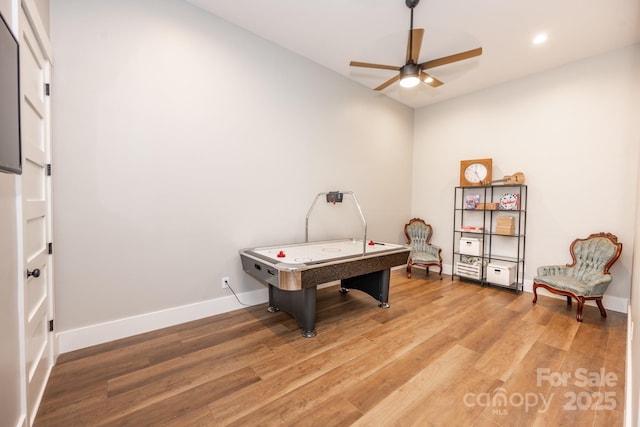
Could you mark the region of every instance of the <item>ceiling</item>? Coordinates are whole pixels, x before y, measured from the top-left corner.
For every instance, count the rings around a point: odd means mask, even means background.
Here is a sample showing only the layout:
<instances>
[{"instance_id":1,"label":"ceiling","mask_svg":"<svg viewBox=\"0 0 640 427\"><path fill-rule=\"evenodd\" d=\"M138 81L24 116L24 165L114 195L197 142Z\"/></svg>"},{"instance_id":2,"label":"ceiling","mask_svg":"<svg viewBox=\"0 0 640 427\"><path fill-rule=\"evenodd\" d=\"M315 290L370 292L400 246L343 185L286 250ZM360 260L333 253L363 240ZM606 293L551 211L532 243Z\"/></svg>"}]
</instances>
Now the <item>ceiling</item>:
<instances>
[{"instance_id":1,"label":"ceiling","mask_svg":"<svg viewBox=\"0 0 640 427\"><path fill-rule=\"evenodd\" d=\"M484 48L482 56L432 69L428 72L446 84L433 88L424 83L412 88L403 88L396 83L379 92L411 107L418 108L615 49L640 42L640 0L421 0L414 10L414 28L425 28L419 63L478 47ZM402 0L185 0L196 6L345 76L350 79L372 89L395 75L395 71L350 67L350 60L399 66L404 65L411 11ZM548 32L548 41L541 45L533 45L531 39L540 32Z\"/></svg>"}]
</instances>

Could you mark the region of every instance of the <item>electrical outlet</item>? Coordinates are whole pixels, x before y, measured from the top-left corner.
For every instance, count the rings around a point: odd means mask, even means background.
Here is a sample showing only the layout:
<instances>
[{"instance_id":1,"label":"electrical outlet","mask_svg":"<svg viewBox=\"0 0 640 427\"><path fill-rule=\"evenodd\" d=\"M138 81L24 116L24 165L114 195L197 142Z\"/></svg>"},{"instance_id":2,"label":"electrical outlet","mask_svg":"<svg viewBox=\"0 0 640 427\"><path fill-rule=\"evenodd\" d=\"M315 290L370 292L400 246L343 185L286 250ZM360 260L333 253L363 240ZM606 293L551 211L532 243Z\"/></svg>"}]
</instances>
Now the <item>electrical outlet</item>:
<instances>
[{"instance_id":1,"label":"electrical outlet","mask_svg":"<svg viewBox=\"0 0 640 427\"><path fill-rule=\"evenodd\" d=\"M223 277L221 280L221 285L222 289L225 289L229 287L230 280L229 277Z\"/></svg>"}]
</instances>

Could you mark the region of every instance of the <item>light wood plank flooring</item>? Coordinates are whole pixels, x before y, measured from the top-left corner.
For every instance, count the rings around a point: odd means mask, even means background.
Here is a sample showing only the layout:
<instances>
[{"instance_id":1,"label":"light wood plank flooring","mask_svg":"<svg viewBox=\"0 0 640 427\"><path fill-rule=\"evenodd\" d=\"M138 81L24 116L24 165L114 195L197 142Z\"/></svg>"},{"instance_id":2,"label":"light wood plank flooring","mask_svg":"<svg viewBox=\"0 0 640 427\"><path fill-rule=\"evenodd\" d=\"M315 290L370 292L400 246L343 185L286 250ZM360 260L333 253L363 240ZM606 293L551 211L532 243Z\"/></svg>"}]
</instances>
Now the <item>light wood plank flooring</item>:
<instances>
[{"instance_id":1,"label":"light wood plank flooring","mask_svg":"<svg viewBox=\"0 0 640 427\"><path fill-rule=\"evenodd\" d=\"M317 338L302 338L296 321L286 313L268 313L264 304L61 355L54 367L35 425L40 426L350 426L547 426L552 425L623 426L626 316L609 310L609 317L602 320L596 307L585 307L583 324L575 321L575 307L567 308L565 300L541 296L534 306L531 293L517 295L508 291L439 277L417 269L409 280L401 269L392 273L390 309L380 309L370 296L354 290L343 296L334 286L318 290Z\"/></svg>"}]
</instances>

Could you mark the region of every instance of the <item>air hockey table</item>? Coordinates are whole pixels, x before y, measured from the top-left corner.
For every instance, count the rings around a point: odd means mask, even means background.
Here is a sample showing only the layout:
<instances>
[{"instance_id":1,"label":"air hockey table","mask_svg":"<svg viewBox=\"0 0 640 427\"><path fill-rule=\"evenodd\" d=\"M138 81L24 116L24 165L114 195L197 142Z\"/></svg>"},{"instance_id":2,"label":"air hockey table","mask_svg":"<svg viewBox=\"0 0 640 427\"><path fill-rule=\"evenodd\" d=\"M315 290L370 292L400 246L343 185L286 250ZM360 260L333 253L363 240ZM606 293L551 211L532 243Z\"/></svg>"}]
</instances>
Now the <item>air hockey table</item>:
<instances>
[{"instance_id":1,"label":"air hockey table","mask_svg":"<svg viewBox=\"0 0 640 427\"><path fill-rule=\"evenodd\" d=\"M269 312L283 310L293 316L302 325L302 335L308 338L316 336L315 321L317 285L339 280L341 285L340 292L347 293L351 288L365 292L380 302L379 307L388 308L390 273L391 267L406 264L410 251L409 247L395 244L354 239L344 239L244 249L240 251L243 270L269 288Z\"/></svg>"}]
</instances>

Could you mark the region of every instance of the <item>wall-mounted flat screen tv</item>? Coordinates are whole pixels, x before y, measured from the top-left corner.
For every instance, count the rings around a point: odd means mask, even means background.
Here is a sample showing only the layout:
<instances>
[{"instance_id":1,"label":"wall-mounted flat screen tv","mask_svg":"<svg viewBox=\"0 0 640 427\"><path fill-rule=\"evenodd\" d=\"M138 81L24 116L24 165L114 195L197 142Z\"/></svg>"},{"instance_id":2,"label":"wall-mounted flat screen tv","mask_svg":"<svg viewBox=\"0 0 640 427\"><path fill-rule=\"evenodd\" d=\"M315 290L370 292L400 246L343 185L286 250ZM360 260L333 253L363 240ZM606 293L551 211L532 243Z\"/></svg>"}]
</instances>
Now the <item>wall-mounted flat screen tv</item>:
<instances>
[{"instance_id":1,"label":"wall-mounted flat screen tv","mask_svg":"<svg viewBox=\"0 0 640 427\"><path fill-rule=\"evenodd\" d=\"M20 93L19 70L19 45L3 16L0 14L1 23L0 28L0 172L22 174L21 138L20 127Z\"/></svg>"}]
</instances>

